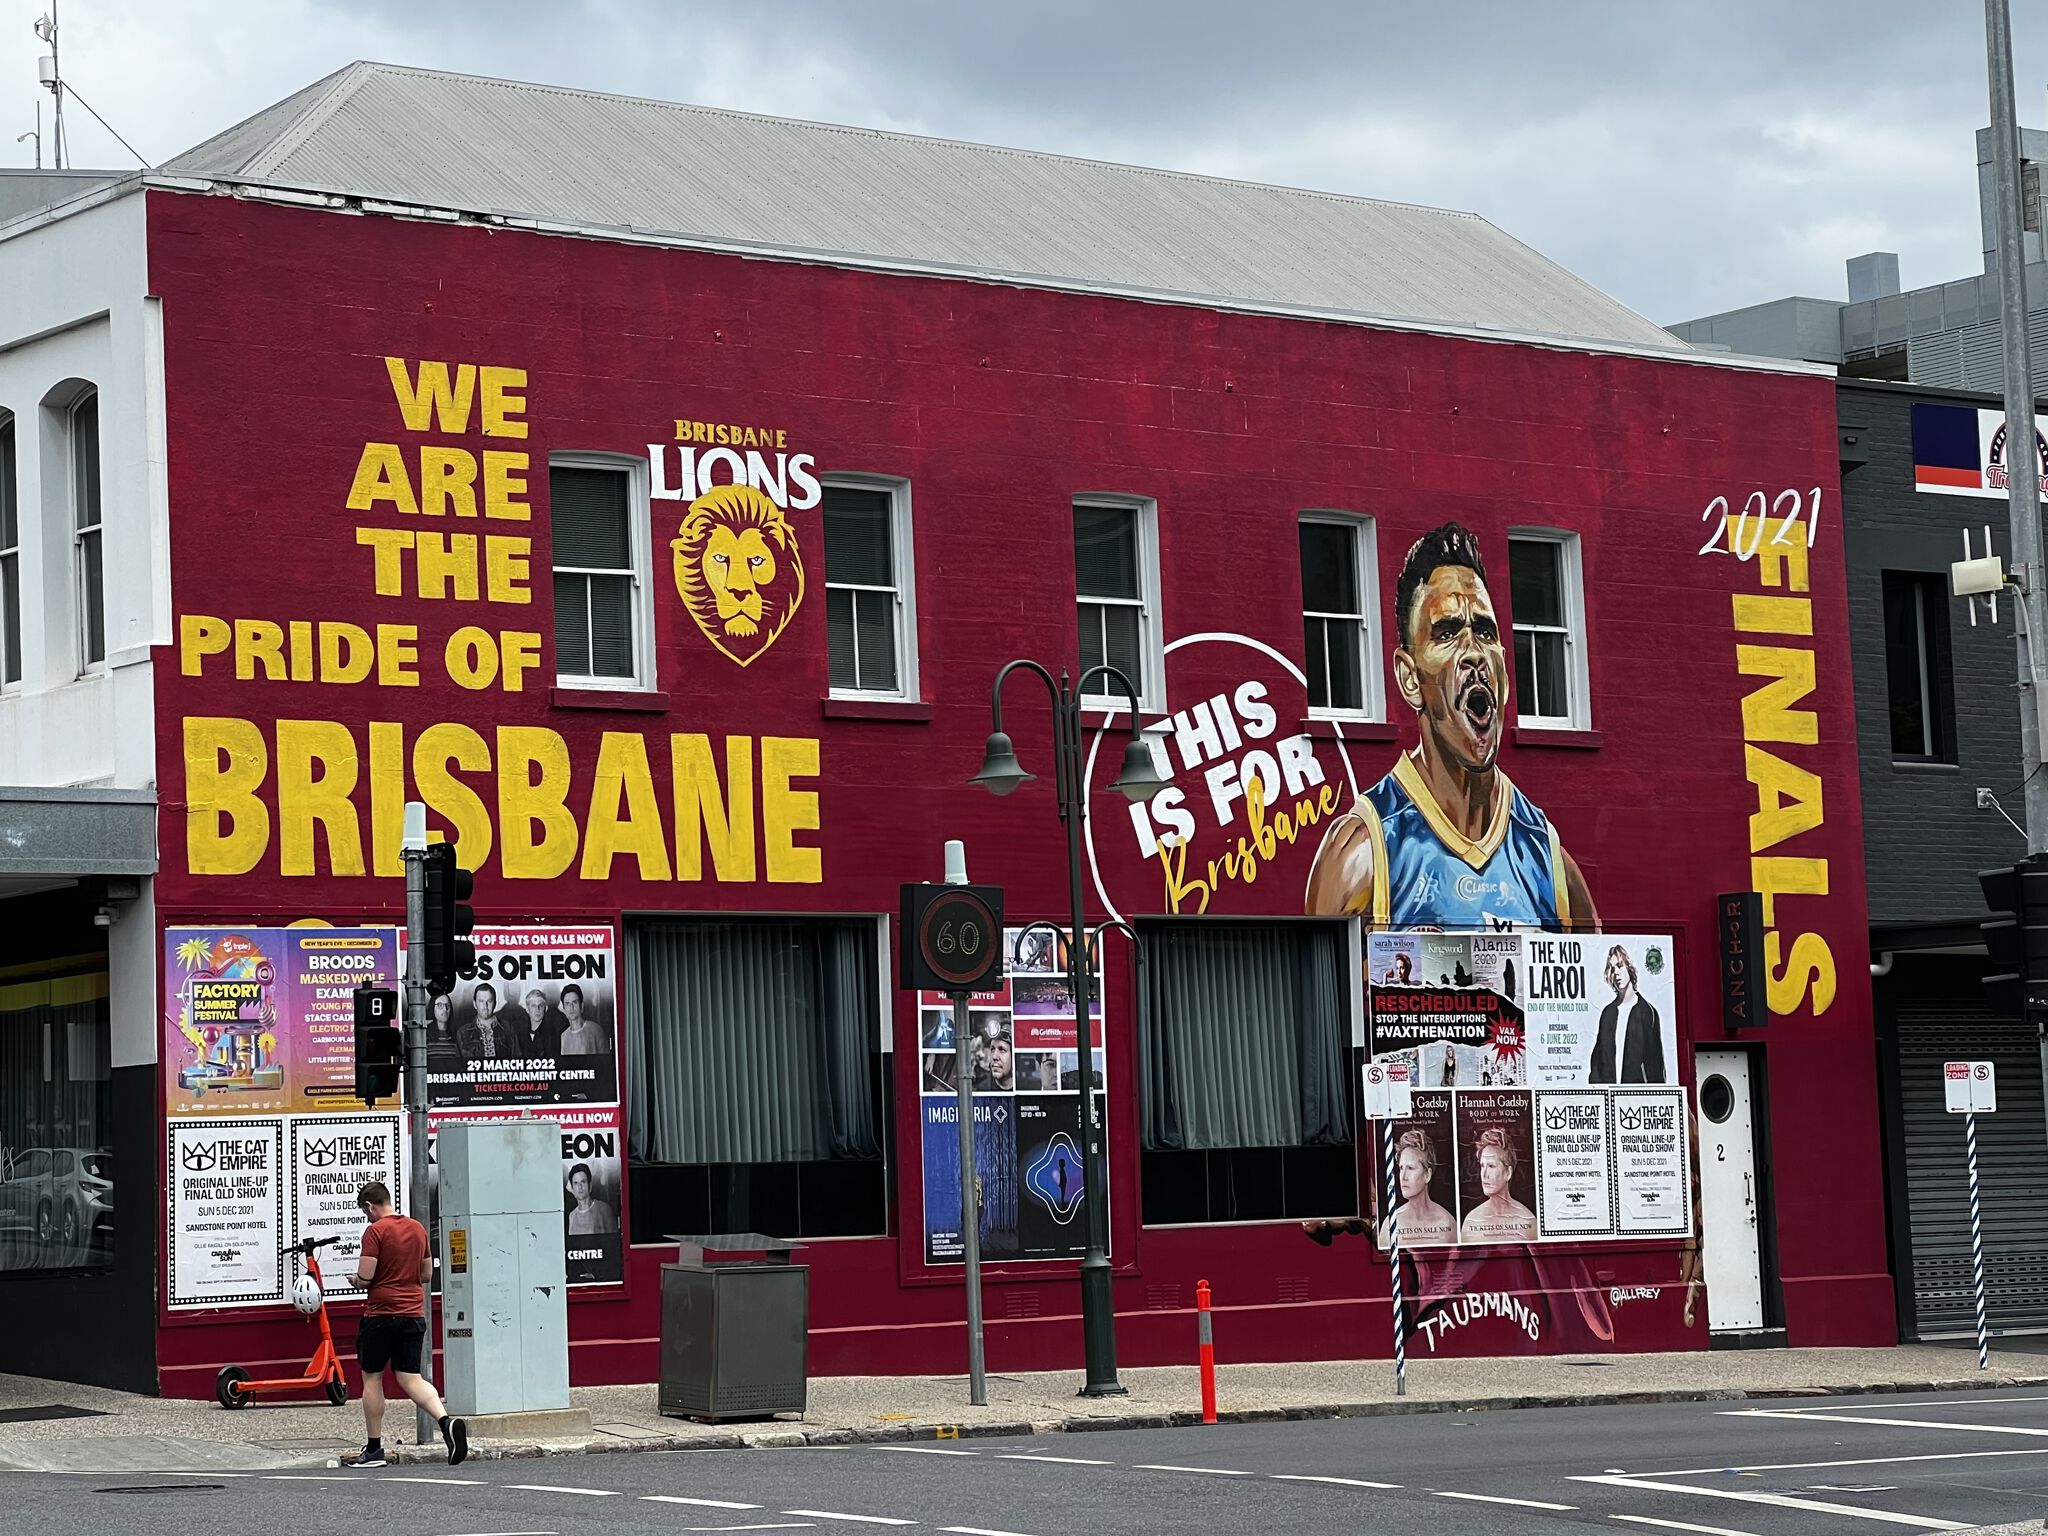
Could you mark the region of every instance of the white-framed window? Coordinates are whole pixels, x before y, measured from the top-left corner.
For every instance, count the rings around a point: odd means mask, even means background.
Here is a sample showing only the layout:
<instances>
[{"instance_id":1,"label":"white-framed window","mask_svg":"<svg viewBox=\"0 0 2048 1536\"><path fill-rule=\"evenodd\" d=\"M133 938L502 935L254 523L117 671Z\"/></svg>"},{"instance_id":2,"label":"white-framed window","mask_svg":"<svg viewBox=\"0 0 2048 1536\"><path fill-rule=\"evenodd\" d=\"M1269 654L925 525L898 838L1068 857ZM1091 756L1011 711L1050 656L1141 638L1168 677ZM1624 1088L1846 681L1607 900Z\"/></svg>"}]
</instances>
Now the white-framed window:
<instances>
[{"instance_id":1,"label":"white-framed window","mask_svg":"<svg viewBox=\"0 0 2048 1536\"><path fill-rule=\"evenodd\" d=\"M80 674L97 670L104 666L106 652L103 529L99 401L97 391L89 391L68 409L72 517L73 521L73 557Z\"/></svg>"},{"instance_id":2,"label":"white-framed window","mask_svg":"<svg viewBox=\"0 0 2048 1536\"><path fill-rule=\"evenodd\" d=\"M825 548L829 689L834 696L914 701L919 697L910 484L905 479L836 473L824 480L821 505Z\"/></svg>"},{"instance_id":3,"label":"white-framed window","mask_svg":"<svg viewBox=\"0 0 2048 1536\"><path fill-rule=\"evenodd\" d=\"M1378 589L1375 527L1372 518L1330 511L1303 512L1299 524L1305 670L1311 717L1339 719L1380 719L1383 711L1377 593Z\"/></svg>"},{"instance_id":4,"label":"white-framed window","mask_svg":"<svg viewBox=\"0 0 2048 1536\"><path fill-rule=\"evenodd\" d=\"M17 473L16 422L12 415L0 412L0 689L19 685L22 676L21 645L20 518Z\"/></svg>"},{"instance_id":5,"label":"white-framed window","mask_svg":"<svg viewBox=\"0 0 2048 1536\"><path fill-rule=\"evenodd\" d=\"M651 600L651 539L645 460L594 453L562 453L549 457L549 490L558 681L573 687L652 688L654 684Z\"/></svg>"},{"instance_id":6,"label":"white-framed window","mask_svg":"<svg viewBox=\"0 0 2048 1536\"><path fill-rule=\"evenodd\" d=\"M1159 607L1159 553L1157 503L1148 499L1094 494L1075 497L1073 507L1080 671L1107 663L1126 674L1138 692L1140 708L1158 708L1162 697L1164 666ZM1128 705L1122 694L1098 679L1090 683L1088 701L1113 706Z\"/></svg>"},{"instance_id":7,"label":"white-framed window","mask_svg":"<svg viewBox=\"0 0 2048 1536\"><path fill-rule=\"evenodd\" d=\"M1575 533L1542 529L1512 529L1509 538L1510 591L1513 623L1515 679L1519 724L1535 728L1586 729L1590 727L1587 638L1580 541Z\"/></svg>"}]
</instances>

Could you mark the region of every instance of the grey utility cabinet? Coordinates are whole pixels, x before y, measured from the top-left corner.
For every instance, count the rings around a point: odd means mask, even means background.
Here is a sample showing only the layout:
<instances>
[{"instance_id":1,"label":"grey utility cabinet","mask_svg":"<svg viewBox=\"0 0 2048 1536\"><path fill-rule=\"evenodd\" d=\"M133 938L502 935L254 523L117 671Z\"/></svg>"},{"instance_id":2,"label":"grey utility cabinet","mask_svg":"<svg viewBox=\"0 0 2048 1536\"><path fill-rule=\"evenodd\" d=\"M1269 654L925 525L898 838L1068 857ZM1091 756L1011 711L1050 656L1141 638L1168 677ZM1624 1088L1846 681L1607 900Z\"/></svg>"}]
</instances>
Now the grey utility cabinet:
<instances>
[{"instance_id":1,"label":"grey utility cabinet","mask_svg":"<svg viewBox=\"0 0 2048 1536\"><path fill-rule=\"evenodd\" d=\"M661 1414L706 1421L767 1417L783 1413L803 1414L807 1404L808 1268L789 1262L798 1245L756 1233L669 1237L681 1248L679 1262L662 1266L662 1324L658 1407ZM713 1254L759 1254L759 1258L712 1259Z\"/></svg>"}]
</instances>

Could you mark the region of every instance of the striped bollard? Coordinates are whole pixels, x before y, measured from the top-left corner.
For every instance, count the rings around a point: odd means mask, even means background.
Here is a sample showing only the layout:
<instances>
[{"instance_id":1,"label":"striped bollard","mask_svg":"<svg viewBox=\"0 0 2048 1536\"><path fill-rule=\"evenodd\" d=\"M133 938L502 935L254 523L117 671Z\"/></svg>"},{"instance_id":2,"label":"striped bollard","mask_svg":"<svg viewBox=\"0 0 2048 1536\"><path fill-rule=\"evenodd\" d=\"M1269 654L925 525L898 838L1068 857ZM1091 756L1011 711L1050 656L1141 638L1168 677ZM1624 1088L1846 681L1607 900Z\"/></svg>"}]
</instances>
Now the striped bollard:
<instances>
[{"instance_id":1,"label":"striped bollard","mask_svg":"<svg viewBox=\"0 0 2048 1536\"><path fill-rule=\"evenodd\" d=\"M1394 1149L1394 1130L1392 1118L1382 1119L1382 1150L1386 1171L1386 1218L1396 1373L1396 1395L1405 1397L1405 1328L1398 1237L1398 1180Z\"/></svg>"},{"instance_id":2,"label":"striped bollard","mask_svg":"<svg viewBox=\"0 0 2048 1536\"><path fill-rule=\"evenodd\" d=\"M1974 1111L1965 1113L1965 1121L1975 1313L1980 1370L1988 1370L1988 1328L1978 1172L1977 1143Z\"/></svg>"},{"instance_id":3,"label":"striped bollard","mask_svg":"<svg viewBox=\"0 0 2048 1536\"><path fill-rule=\"evenodd\" d=\"M1197 1281L1196 1294L1198 1337L1198 1353L1202 1406L1202 1423L1214 1425L1217 1421L1216 1385L1210 1286L1206 1279Z\"/></svg>"}]
</instances>

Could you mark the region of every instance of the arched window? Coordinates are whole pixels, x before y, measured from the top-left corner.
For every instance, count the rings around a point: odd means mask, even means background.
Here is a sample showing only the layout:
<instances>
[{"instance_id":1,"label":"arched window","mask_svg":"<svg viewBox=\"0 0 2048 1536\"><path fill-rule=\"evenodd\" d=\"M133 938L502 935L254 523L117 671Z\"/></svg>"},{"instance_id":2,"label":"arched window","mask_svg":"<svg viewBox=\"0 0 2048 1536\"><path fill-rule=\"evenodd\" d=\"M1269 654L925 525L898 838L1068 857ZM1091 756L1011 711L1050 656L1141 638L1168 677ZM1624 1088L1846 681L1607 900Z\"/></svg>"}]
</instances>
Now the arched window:
<instances>
[{"instance_id":1,"label":"arched window","mask_svg":"<svg viewBox=\"0 0 2048 1536\"><path fill-rule=\"evenodd\" d=\"M106 654L100 449L100 420L97 391L88 391L72 405L69 412L75 584L79 633L80 672L92 670L104 664Z\"/></svg>"}]
</instances>

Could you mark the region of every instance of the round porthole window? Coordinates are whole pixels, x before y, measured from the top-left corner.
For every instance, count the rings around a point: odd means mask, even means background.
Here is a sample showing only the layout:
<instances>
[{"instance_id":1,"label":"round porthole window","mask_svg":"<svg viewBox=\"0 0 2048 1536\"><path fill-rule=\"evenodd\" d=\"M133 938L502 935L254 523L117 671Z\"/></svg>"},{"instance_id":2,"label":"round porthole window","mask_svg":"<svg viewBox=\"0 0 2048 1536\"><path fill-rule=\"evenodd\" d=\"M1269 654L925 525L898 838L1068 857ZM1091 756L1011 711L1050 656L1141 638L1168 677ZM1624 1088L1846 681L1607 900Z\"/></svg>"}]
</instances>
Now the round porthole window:
<instances>
[{"instance_id":1,"label":"round porthole window","mask_svg":"<svg viewBox=\"0 0 2048 1536\"><path fill-rule=\"evenodd\" d=\"M1699 1092L1699 1100L1702 1111L1711 1122L1718 1124L1725 1123L1733 1112L1734 1104L1734 1094L1728 1079L1717 1073L1709 1076L1701 1086Z\"/></svg>"}]
</instances>

